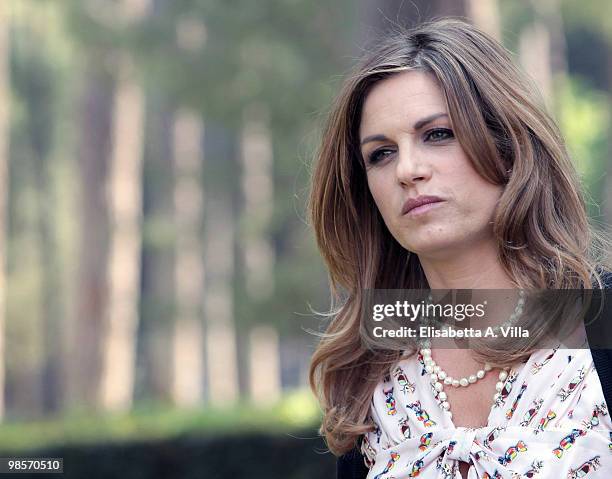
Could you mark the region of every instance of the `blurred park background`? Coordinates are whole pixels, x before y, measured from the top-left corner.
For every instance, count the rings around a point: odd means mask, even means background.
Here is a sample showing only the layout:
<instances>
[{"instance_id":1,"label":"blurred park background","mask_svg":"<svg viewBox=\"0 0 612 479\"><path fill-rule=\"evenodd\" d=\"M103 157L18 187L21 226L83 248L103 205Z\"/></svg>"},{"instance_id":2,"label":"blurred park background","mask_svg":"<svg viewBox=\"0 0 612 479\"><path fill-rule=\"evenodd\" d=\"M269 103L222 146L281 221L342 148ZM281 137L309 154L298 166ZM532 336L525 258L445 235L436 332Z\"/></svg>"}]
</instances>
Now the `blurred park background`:
<instances>
[{"instance_id":1,"label":"blurred park background","mask_svg":"<svg viewBox=\"0 0 612 479\"><path fill-rule=\"evenodd\" d=\"M309 172L325 115L343 77L369 40L394 24L410 25L438 16L462 16L500 39L539 86L553 116L558 121L588 193L591 221L600 226L612 224L612 3L608 0L328 0L2 0L0 4L0 392L0 455L64 457L65 477L150 478L334 477L334 459L316 433L320 411L307 386L308 361L325 322L312 312L329 309L328 279L305 216Z\"/></svg>"}]
</instances>

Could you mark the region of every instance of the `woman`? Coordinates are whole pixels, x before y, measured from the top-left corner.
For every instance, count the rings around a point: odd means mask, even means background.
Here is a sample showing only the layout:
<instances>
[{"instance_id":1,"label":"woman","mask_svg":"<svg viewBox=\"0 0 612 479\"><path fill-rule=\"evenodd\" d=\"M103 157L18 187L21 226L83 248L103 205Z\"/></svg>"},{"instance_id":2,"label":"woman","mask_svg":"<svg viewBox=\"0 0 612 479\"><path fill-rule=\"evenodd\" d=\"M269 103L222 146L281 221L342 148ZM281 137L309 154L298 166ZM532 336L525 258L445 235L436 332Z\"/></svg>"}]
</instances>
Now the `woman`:
<instances>
[{"instance_id":1,"label":"woman","mask_svg":"<svg viewBox=\"0 0 612 479\"><path fill-rule=\"evenodd\" d=\"M346 81L331 111L313 174L309 210L318 245L329 269L334 302L330 324L311 360L310 382L325 412L321 428L331 452L340 456L358 446L372 478L411 477L579 477L612 471L608 450L612 425L590 349L439 349L423 347L405 351L366 348L359 333L365 289L495 289L518 290L602 288L603 263L599 255L608 244L589 227L577 176L556 125L547 115L536 90L513 64L505 48L464 21L445 19L391 34L366 55ZM490 322L502 324L502 313Z\"/></svg>"}]
</instances>

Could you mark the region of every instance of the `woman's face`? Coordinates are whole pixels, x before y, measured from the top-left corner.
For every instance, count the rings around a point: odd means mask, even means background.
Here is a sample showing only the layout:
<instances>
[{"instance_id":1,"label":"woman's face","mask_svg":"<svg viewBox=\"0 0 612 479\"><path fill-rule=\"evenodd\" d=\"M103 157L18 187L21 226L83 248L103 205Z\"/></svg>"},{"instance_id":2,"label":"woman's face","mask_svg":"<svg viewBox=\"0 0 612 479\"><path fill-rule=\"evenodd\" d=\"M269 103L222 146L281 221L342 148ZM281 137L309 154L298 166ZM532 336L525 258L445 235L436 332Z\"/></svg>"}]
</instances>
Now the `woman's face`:
<instances>
[{"instance_id":1,"label":"woman's face","mask_svg":"<svg viewBox=\"0 0 612 479\"><path fill-rule=\"evenodd\" d=\"M423 257L444 258L466 248L479 248L486 242L493 242L491 219L504 187L489 183L475 171L453 134L443 94L432 76L420 71L406 71L394 75L374 85L364 102L359 134L370 192L390 232L403 247ZM419 200L432 201L437 201L417 207ZM406 204L409 199L418 203Z\"/></svg>"}]
</instances>

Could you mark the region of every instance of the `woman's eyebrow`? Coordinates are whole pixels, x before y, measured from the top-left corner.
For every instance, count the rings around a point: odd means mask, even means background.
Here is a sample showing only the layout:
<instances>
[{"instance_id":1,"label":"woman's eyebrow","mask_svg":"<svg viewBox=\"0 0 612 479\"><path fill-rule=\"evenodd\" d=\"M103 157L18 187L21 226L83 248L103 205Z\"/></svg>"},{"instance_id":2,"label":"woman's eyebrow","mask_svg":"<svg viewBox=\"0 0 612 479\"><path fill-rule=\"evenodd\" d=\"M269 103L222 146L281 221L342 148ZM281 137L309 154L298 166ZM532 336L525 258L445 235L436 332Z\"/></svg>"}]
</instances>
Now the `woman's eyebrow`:
<instances>
[{"instance_id":1,"label":"woman's eyebrow","mask_svg":"<svg viewBox=\"0 0 612 479\"><path fill-rule=\"evenodd\" d=\"M422 119L417 121L413 126L414 131L420 129L429 123L439 118L444 117L448 117L448 113L440 112L428 116ZM367 143L374 141L384 141L388 138L380 134L374 134L376 135L371 135L367 137L361 142L361 146Z\"/></svg>"}]
</instances>

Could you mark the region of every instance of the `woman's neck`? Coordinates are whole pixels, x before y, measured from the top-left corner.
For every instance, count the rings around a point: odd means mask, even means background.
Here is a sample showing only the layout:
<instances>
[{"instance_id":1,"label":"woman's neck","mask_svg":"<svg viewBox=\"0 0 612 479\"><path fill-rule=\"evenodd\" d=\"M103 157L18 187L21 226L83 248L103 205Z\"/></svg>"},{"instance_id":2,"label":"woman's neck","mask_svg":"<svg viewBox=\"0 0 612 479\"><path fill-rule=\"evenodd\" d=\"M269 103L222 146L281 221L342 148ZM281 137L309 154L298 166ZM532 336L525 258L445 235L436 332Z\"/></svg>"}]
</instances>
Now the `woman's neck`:
<instances>
[{"instance_id":1,"label":"woman's neck","mask_svg":"<svg viewBox=\"0 0 612 479\"><path fill-rule=\"evenodd\" d=\"M513 289L517 287L504 270L498 259L496 248L492 241L478 245L478 247L460 251L443 259L424 256L419 256L419 260L431 289Z\"/></svg>"}]
</instances>

